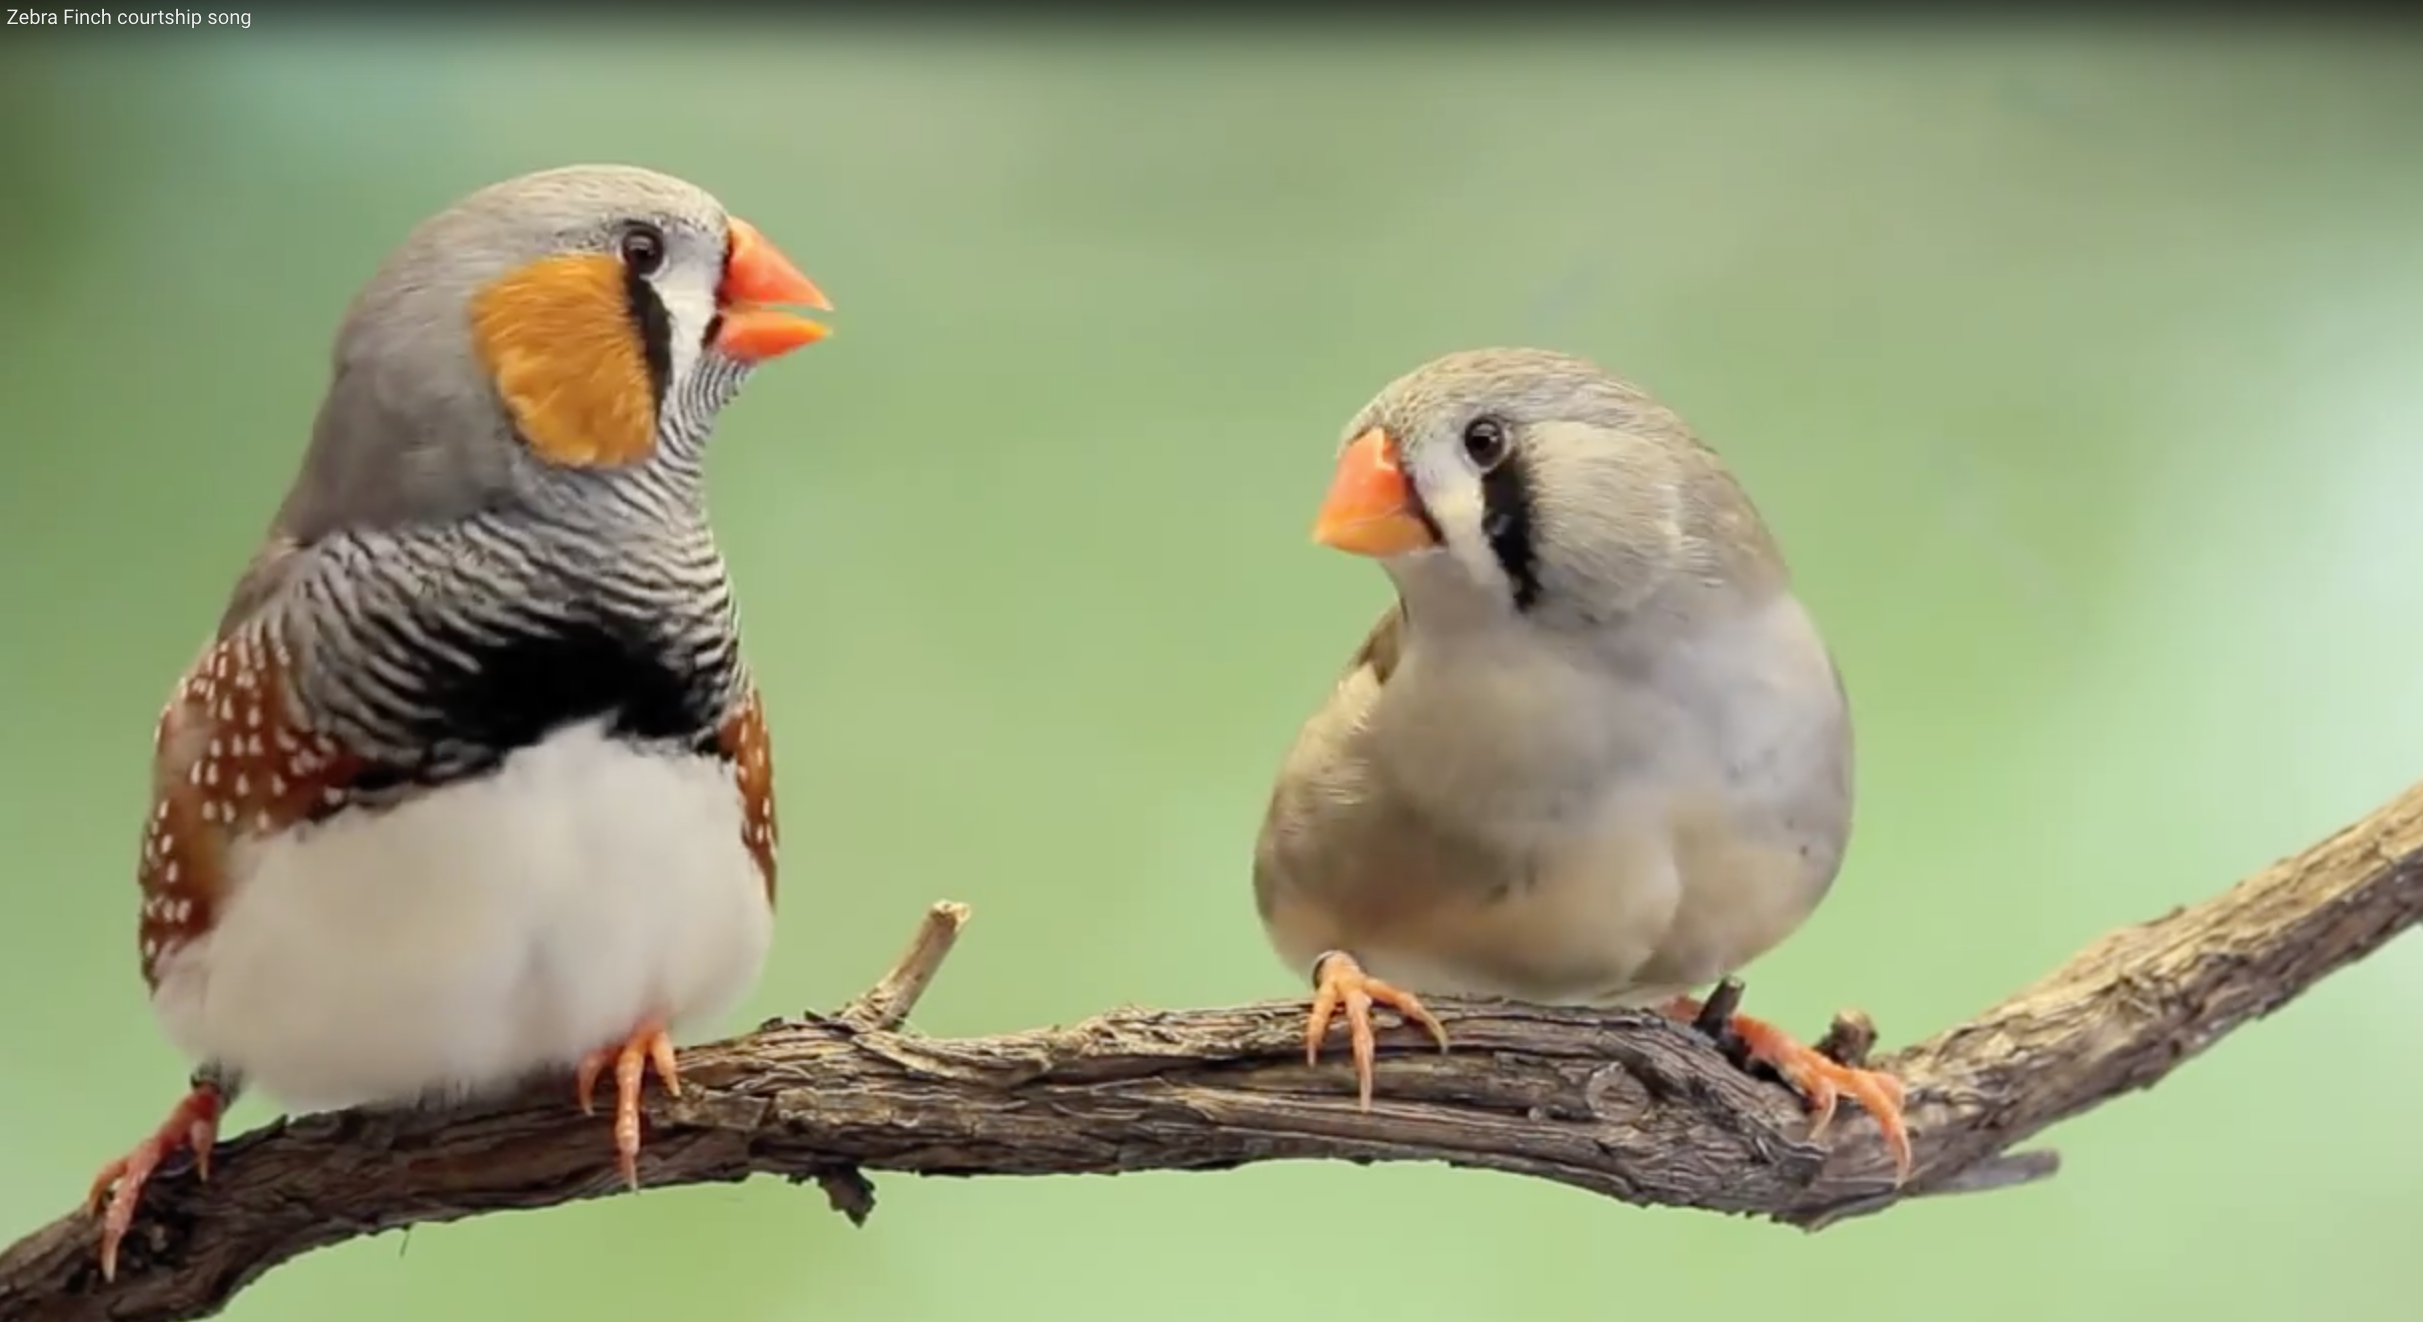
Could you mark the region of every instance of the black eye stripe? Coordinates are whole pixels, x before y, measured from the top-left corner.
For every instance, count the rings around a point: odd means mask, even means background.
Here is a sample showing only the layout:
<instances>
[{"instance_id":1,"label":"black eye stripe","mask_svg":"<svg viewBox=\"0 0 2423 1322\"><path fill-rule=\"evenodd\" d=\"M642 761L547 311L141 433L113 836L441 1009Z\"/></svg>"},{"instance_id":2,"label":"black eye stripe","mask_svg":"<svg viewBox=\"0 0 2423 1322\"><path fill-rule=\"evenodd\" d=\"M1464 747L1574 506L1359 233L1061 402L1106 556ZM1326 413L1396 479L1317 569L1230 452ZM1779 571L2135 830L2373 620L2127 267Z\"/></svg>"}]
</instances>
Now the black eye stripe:
<instances>
[{"instance_id":1,"label":"black eye stripe","mask_svg":"<svg viewBox=\"0 0 2423 1322\"><path fill-rule=\"evenodd\" d=\"M662 268L667 256L667 241L661 229L645 221L634 221L623 227L616 239L616 251L624 266L627 311L640 341L653 405L661 411L670 382L671 360L671 317L649 278Z\"/></svg>"},{"instance_id":2,"label":"black eye stripe","mask_svg":"<svg viewBox=\"0 0 2423 1322\"><path fill-rule=\"evenodd\" d=\"M1525 612L1535 604L1541 591L1537 562L1535 512L1530 478L1522 454L1512 451L1482 477L1482 531L1492 553L1511 584L1515 609Z\"/></svg>"},{"instance_id":3,"label":"black eye stripe","mask_svg":"<svg viewBox=\"0 0 2423 1322\"><path fill-rule=\"evenodd\" d=\"M668 389L672 362L670 315L652 284L636 270L627 266L624 280L627 309L640 342L653 403L661 410Z\"/></svg>"}]
</instances>

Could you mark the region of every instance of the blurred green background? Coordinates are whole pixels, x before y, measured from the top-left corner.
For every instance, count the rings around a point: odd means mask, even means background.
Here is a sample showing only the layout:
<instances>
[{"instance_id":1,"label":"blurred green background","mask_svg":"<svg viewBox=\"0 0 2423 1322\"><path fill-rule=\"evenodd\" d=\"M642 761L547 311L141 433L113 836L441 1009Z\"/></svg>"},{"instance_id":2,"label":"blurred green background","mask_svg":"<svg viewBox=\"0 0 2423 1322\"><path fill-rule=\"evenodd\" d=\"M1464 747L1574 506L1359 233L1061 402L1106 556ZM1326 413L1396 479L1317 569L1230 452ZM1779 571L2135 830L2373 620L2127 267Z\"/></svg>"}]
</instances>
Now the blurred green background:
<instances>
[{"instance_id":1,"label":"blurred green background","mask_svg":"<svg viewBox=\"0 0 2423 1322\"><path fill-rule=\"evenodd\" d=\"M1520 341L1588 352L1661 393L1729 455L1775 524L1846 668L1861 723L1861 822L1843 885L1800 938L1750 971L1754 1005L1814 1033L1838 1004L1866 1006L1894 1041L1928 1034L2016 988L2104 929L2195 899L2360 814L2423 772L2416 490L2423 481L2423 58L2392 32L1674 27L973 29L774 26L693 19L671 28L311 24L261 12L250 31L0 34L7 297L0 305L0 835L9 853L0 942L0 1240L54 1216L177 1095L184 1071L153 1030L134 968L132 867L152 720L288 480L323 381L327 337L351 292L411 223L482 183L553 163L624 159L692 177L759 224L835 297L836 338L759 376L721 430L715 504L779 734L788 869L777 956L741 1021L842 1001L882 968L930 899L969 900L979 918L918 1019L941 1034L1061 1023L1118 1003L1179 1005L1297 994L1255 926L1246 860L1276 760L1387 595L1377 570L1306 540L1339 423L1387 378L1442 350ZM230 1310L240 1320L541 1317L867 1320L1622 1317L2396 1319L2423 1293L2423 1143L2414 1135L2423 945L2399 943L2171 1079L2055 1132L2069 1168L2049 1185L1912 1206L1818 1236L1699 1214L1638 1211L1546 1184L1438 1169L1298 1165L1109 1180L880 1181L884 1207L862 1232L782 1183L665 1191L360 1241L277 1270Z\"/></svg>"}]
</instances>

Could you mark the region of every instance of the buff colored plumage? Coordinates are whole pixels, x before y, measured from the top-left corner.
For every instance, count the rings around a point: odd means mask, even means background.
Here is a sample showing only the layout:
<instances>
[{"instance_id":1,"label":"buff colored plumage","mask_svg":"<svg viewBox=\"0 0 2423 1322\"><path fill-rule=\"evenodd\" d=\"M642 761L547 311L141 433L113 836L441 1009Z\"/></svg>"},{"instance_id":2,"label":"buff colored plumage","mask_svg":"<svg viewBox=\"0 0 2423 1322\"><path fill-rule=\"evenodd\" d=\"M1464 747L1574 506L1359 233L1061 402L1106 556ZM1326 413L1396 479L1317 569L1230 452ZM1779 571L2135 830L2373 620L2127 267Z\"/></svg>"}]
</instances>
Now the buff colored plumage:
<instances>
[{"instance_id":1,"label":"buff colored plumage","mask_svg":"<svg viewBox=\"0 0 2423 1322\"><path fill-rule=\"evenodd\" d=\"M1370 1005L1391 1004L1447 1041L1418 999L1423 992L1598 1005L1662 1005L1687 1018L1699 1009L1685 994L1738 970L1794 932L1831 888L1849 840L1853 797L1851 720L1838 672L1757 510L1719 459L1668 409L1585 360L1541 350L1452 353L1392 383L1353 417L1316 536L1329 546L1378 558L1400 594L1287 755L1258 843L1254 876L1260 914L1277 951L1316 979L1307 1050L1316 1051L1333 1012L1345 1011L1366 1107L1372 1086ZM1829 1117L1836 1092L1849 1092L1879 1118L1904 1163L1897 1084L1887 1076L1842 1068L1760 1021L1737 1016L1732 1027Z\"/></svg>"}]
</instances>

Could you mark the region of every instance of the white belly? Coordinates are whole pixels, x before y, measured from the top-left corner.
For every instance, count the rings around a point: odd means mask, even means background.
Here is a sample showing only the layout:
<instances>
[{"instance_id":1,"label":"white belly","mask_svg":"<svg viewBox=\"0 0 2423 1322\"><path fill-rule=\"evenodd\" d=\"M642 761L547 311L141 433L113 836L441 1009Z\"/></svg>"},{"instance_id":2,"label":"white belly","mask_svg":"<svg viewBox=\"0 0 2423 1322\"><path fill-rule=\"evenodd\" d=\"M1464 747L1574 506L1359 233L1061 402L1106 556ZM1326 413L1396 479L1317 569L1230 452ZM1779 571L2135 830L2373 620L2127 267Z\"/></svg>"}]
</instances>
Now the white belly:
<instances>
[{"instance_id":1,"label":"white belly","mask_svg":"<svg viewBox=\"0 0 2423 1322\"><path fill-rule=\"evenodd\" d=\"M722 1018L752 989L771 941L772 915L760 875L742 841L742 809L731 770L706 759L644 755L606 740L600 723L586 723L517 753L491 777L438 790L381 814L354 814L233 852L231 890L213 930L168 960L153 998L168 1038L193 1059L224 1062L291 1109L320 1110L493 1090L622 1040L649 1015L665 1015L677 1033Z\"/></svg>"}]
</instances>

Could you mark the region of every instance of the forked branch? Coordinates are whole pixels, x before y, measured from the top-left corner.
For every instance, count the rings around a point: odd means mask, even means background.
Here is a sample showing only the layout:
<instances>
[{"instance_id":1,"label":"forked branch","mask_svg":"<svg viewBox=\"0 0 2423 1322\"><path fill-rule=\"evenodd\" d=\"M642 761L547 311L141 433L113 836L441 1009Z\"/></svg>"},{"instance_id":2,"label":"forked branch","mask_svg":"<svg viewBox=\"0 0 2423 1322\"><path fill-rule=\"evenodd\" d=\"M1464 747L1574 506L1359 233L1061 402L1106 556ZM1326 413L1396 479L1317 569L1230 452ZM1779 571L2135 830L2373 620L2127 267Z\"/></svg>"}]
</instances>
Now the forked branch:
<instances>
[{"instance_id":1,"label":"forked branch","mask_svg":"<svg viewBox=\"0 0 2423 1322\"><path fill-rule=\"evenodd\" d=\"M1846 1110L1825 1149L1809 1143L1801 1105L1780 1086L1738 1072L1706 1039L1656 1016L1433 1000L1457 1047L1442 1057L1418 1031L1385 1030L1380 1101L1360 1114L1342 1051L1311 1068L1302 1059L1303 1001L1189 1011L1119 1010L1067 1027L950 1041L900 1029L966 920L963 905L935 905L899 966L849 1007L684 1053L684 1097L651 1096L641 1177L653 1187L742 1179L759 1172L819 1183L856 1220L873 1208L863 1169L951 1175L1024 1175L1218 1169L1280 1159L1433 1161L1555 1180L1633 1203L1754 1214L1812 1229L1918 1196L2004 1187L2053 1173L2053 1153L2008 1151L2051 1124L2156 1081L2235 1027L2268 1013L2423 917L2423 785L2348 828L2203 903L2105 936L2039 982L1969 1021L1881 1061L1907 1081L1916 1174L1897 1192L1873 1126ZM154 1179L113 1285L98 1278L90 1218L72 1213L0 1253L0 1322L191 1318L211 1314L268 1269L310 1250L392 1228L602 1196L620 1190L602 1120L583 1119L554 1088L444 1113L341 1113L282 1122L223 1144L207 1185L185 1174Z\"/></svg>"}]
</instances>

